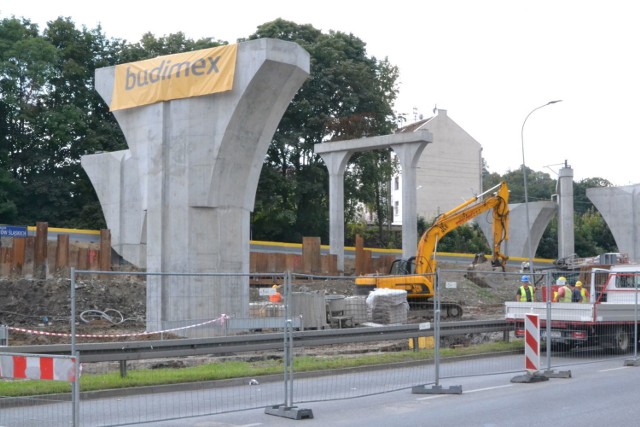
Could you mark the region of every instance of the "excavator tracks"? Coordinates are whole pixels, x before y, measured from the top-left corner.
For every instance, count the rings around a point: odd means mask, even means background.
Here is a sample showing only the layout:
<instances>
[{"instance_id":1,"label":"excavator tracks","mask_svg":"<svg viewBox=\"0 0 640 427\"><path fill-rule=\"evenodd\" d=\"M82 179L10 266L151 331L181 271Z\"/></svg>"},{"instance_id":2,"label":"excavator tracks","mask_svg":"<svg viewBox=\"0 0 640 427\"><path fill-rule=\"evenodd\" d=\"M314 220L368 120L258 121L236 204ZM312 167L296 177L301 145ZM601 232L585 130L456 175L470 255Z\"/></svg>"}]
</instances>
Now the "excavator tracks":
<instances>
[{"instance_id":1,"label":"excavator tracks","mask_svg":"<svg viewBox=\"0 0 640 427\"><path fill-rule=\"evenodd\" d=\"M434 313L433 300L429 299L416 299L412 298L409 301L410 310L412 314L418 314L426 318L434 318ZM458 320L462 318L463 312L463 306L457 303L450 301L442 301L440 304L440 318L450 320Z\"/></svg>"}]
</instances>

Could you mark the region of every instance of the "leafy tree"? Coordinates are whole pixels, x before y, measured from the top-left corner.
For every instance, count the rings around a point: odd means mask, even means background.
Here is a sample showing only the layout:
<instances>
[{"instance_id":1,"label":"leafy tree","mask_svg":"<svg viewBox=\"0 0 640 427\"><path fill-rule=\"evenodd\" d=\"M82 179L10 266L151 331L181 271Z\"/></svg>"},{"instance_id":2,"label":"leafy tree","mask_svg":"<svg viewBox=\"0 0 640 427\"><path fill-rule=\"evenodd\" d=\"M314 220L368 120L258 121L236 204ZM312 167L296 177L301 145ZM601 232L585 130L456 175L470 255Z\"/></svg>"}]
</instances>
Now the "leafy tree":
<instances>
[{"instance_id":1,"label":"leafy tree","mask_svg":"<svg viewBox=\"0 0 640 427\"><path fill-rule=\"evenodd\" d=\"M6 170L0 169L0 224L14 224L16 221L18 211L14 200L18 197L19 185L9 174Z\"/></svg>"},{"instance_id":2,"label":"leafy tree","mask_svg":"<svg viewBox=\"0 0 640 427\"><path fill-rule=\"evenodd\" d=\"M160 56L214 47L228 44L227 42L210 38L203 38L196 40L188 39L183 32L174 33L157 39L152 33L148 32L144 34L139 42L131 43L123 43L119 52L118 63L122 63L133 62Z\"/></svg>"},{"instance_id":3,"label":"leafy tree","mask_svg":"<svg viewBox=\"0 0 640 427\"><path fill-rule=\"evenodd\" d=\"M612 187L613 185L607 179L595 177L597 178L587 178L575 183L573 187L574 193L574 210L577 215L582 215L591 210L595 210L595 207L586 195L586 190L589 188Z\"/></svg>"},{"instance_id":4,"label":"leafy tree","mask_svg":"<svg viewBox=\"0 0 640 427\"><path fill-rule=\"evenodd\" d=\"M490 253L491 251L486 239L479 226L475 223L471 223L467 224L464 224L446 234L438 244L437 250L441 252L468 253Z\"/></svg>"},{"instance_id":5,"label":"leafy tree","mask_svg":"<svg viewBox=\"0 0 640 427\"><path fill-rule=\"evenodd\" d=\"M315 144L331 141L350 139L390 133L395 126L392 106L397 94L396 81L399 72L385 60L381 61L367 56L364 42L351 34L332 32L325 34L309 25L300 25L280 19L261 25L249 39L267 37L296 42L311 54L311 75L296 95L283 117L267 154L260 179L252 223L254 227L254 238L282 240L292 236L316 235L326 240L328 236L328 178L326 168L312 150ZM345 220L350 223L354 218L356 200L373 207L380 221L384 221L388 212L384 187L389 180L388 153L383 151L353 155L348 173L353 175L345 180L346 210ZM297 212L296 219L287 230L258 229L258 222L283 219L279 212ZM281 187L275 190L273 170L282 176L277 181ZM274 189L278 196L273 198Z\"/></svg>"},{"instance_id":6,"label":"leafy tree","mask_svg":"<svg viewBox=\"0 0 640 427\"><path fill-rule=\"evenodd\" d=\"M497 173L493 173L489 172L487 162L483 157L482 162L482 176L483 192L499 184L504 178Z\"/></svg>"},{"instance_id":7,"label":"leafy tree","mask_svg":"<svg viewBox=\"0 0 640 427\"><path fill-rule=\"evenodd\" d=\"M3 141L5 155L3 167L22 187L21 194L13 199L18 211L14 220L28 225L43 220L58 226L79 226L104 227L104 222L101 213L88 222L82 220L82 212L93 206L99 208L97 200L79 163L80 155L98 150L114 150L121 146L123 138L106 107L95 92L93 79L95 67L109 65L115 57L113 46L105 39L100 30L77 30L69 19L60 18L50 22L41 36L38 32L38 28L27 20L7 19L0 22L0 42L3 47L0 57L0 81L7 133Z\"/></svg>"},{"instance_id":8,"label":"leafy tree","mask_svg":"<svg viewBox=\"0 0 640 427\"><path fill-rule=\"evenodd\" d=\"M613 252L617 250L612 234L601 215L587 197L585 192L588 188L613 186L608 180L596 177L584 179L574 184L574 224L575 254L580 257L587 257L606 252ZM522 203L524 199L524 179L521 168L517 170L511 171L502 176L490 172L484 167L483 172L483 188L487 189L494 185L501 180L506 180L510 190L510 203ZM527 168L527 176L529 201L550 200L556 189L557 181L552 179L548 174L534 171ZM536 251L535 256L552 259L557 257L558 251L557 218L553 218L543 235Z\"/></svg>"},{"instance_id":9,"label":"leafy tree","mask_svg":"<svg viewBox=\"0 0 640 427\"><path fill-rule=\"evenodd\" d=\"M43 32L27 19L8 18L0 20L0 223L32 224L44 220L53 225L86 228L104 228L104 218L92 185L80 165L80 156L100 151L114 151L126 148L124 137L112 114L95 90L94 74L97 68L169 54L222 45L228 42L207 38L192 41L181 32L158 38L148 32L136 43L107 38L100 28L79 30L69 18L59 18L48 23ZM327 35L312 27L279 19L260 26L249 38L273 37L298 43L311 54L311 75L294 98L281 121L264 160L252 223L253 238L299 242L304 235L328 236L328 178L326 168L313 149L315 144L392 133L398 120L393 111L397 90L398 70L387 61L367 56L365 43L354 35L330 31ZM389 246L395 237L383 227L390 223L389 182L397 169L388 150L375 151L352 156L345 178L345 218L353 235L358 231L379 246ZM586 196L586 188L612 186L604 178L589 178L574 184L576 252L580 256L616 251L615 242L606 224ZM488 248L474 225L464 225L448 234L439 245L440 250L479 252ZM522 167L501 175L489 172L487 164L483 163L484 188L488 189L505 179L511 190L510 203L524 202ZM527 169L529 201L550 200L557 183L548 174ZM552 258L557 254L557 223L554 219L545 232L536 255ZM374 232L356 219L363 206L372 213L377 225Z\"/></svg>"}]
</instances>

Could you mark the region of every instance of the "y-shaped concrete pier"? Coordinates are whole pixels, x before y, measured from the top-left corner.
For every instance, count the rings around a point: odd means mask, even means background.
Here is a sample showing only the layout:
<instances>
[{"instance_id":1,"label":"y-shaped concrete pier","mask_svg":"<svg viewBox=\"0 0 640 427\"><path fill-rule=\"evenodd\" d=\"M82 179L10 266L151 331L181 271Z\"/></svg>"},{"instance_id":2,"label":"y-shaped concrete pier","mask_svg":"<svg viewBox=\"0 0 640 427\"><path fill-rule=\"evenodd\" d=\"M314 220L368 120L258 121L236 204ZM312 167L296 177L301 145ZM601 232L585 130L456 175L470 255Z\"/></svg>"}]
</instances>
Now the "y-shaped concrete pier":
<instances>
[{"instance_id":1,"label":"y-shaped concrete pier","mask_svg":"<svg viewBox=\"0 0 640 427\"><path fill-rule=\"evenodd\" d=\"M309 74L309 54L296 44L275 39L259 39L238 45L233 89L224 92L167 101L115 111L115 116L125 135L129 150L84 156L81 161L97 192L108 226L111 230L114 249L127 260L151 273L249 273L250 213L254 207L256 190L263 160L278 124L288 105ZM222 314L248 318L249 302L249 277L172 276L158 275L147 278L147 330L154 331L183 326L216 318ZM111 104L116 67L96 69L96 89L107 103ZM189 337L204 335L187 329Z\"/></svg>"},{"instance_id":2,"label":"y-shaped concrete pier","mask_svg":"<svg viewBox=\"0 0 640 427\"><path fill-rule=\"evenodd\" d=\"M591 188L587 189L587 197L591 200L603 217L610 229L620 252L628 255L631 262L640 262L640 218L640 185L636 184L627 186L613 187Z\"/></svg>"}]
</instances>

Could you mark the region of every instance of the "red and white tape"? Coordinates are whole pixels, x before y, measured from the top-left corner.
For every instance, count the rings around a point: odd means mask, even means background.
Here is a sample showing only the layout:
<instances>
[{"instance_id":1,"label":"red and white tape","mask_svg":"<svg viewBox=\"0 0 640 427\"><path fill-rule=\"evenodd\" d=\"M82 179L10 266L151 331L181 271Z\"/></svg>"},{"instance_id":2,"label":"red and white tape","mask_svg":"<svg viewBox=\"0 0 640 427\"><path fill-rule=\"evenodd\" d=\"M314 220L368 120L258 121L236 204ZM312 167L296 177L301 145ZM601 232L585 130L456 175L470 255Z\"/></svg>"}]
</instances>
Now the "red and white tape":
<instances>
[{"instance_id":1,"label":"red and white tape","mask_svg":"<svg viewBox=\"0 0 640 427\"><path fill-rule=\"evenodd\" d=\"M121 334L76 334L75 337L88 338L112 338L127 337L144 336L172 332L194 328L216 323L219 322L223 325L228 316L223 313L219 318L192 325L176 328L168 329L160 331L157 331ZM19 332L46 336L69 337L73 335L69 333L59 333L27 329L7 326L7 329Z\"/></svg>"}]
</instances>

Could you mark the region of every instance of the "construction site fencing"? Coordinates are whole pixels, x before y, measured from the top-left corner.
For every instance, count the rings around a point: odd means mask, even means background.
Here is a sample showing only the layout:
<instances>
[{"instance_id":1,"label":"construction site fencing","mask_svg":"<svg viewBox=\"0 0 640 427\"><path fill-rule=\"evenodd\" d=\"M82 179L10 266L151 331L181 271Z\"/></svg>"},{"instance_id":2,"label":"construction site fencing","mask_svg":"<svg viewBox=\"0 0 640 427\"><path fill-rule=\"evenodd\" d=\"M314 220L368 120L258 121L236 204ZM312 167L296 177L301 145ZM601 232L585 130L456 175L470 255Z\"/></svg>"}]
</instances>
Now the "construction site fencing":
<instances>
[{"instance_id":1,"label":"construction site fencing","mask_svg":"<svg viewBox=\"0 0 640 427\"><path fill-rule=\"evenodd\" d=\"M78 385L64 383L49 395L20 397L8 391L39 380L4 378L0 383L0 426L109 426L137 424L260 408L265 408L266 416L285 413L292 408L312 409L312 402L359 397L401 390L413 393L429 392L450 386L464 391L464 377L526 372L523 339L520 334L524 312L541 311L541 335L540 371L562 370L565 366L615 357L626 358L637 356L637 292L631 305L632 317L622 322L584 326L591 334L582 342L569 346L553 339L558 333L552 322L543 321L579 304L551 302L561 271L528 272L462 268L440 270L429 278L435 285L435 297L422 304L392 299L377 307L374 293L360 296L354 287L355 277L265 273L237 274L203 273L199 274L72 271L68 287L68 304L61 303L62 312L51 313L34 312L30 321L5 324L5 344L0 353L36 334L40 344L71 343L71 355L76 355L78 343L119 342L125 349L128 342L240 336L275 332L283 334L282 349L211 356L201 354L156 359L85 363L77 364ZM384 325L415 323L424 334L407 339L295 346L297 334L309 330L328 331L347 328L376 328ZM242 375L239 379L215 380L204 373L231 365L273 367L269 375ZM456 333L446 327L448 322L476 322L508 319L508 329L476 333ZM199 378L170 380L173 384L133 387L142 378L148 380L196 367L202 370ZM173 308L159 311L159 317L148 313L150 286L166 285L160 300L173 302ZM525 274L535 288L534 304L515 300ZM224 298L244 298L243 308L221 310ZM311 360L326 360L324 369L307 372L302 368ZM88 389L90 381L112 384L102 391ZM640 280L634 277L628 286L637 287ZM393 356L404 351L405 361Z\"/></svg>"},{"instance_id":2,"label":"construction site fencing","mask_svg":"<svg viewBox=\"0 0 640 427\"><path fill-rule=\"evenodd\" d=\"M505 304L507 320L513 323L516 336L521 337L524 333L524 315L535 314L540 320L541 370L549 372L560 370L569 365L593 363L605 359L621 359L626 364L635 364L638 358L638 328L639 310L637 289L640 282L639 272L629 272L610 274L609 268L594 267L575 271L551 270L535 275L536 291L536 303L520 302L509 302ZM606 287L610 277L612 281L612 287ZM562 297L565 293L570 296Z\"/></svg>"}]
</instances>

